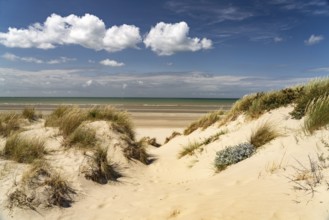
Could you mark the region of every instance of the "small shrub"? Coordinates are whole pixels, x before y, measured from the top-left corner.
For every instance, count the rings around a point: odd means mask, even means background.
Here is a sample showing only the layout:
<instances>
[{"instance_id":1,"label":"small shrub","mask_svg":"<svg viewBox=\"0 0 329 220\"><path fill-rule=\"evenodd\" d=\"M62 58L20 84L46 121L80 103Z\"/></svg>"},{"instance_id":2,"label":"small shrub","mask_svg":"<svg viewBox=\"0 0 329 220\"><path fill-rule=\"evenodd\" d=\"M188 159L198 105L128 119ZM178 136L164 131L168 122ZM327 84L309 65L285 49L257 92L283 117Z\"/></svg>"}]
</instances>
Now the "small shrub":
<instances>
[{"instance_id":1,"label":"small shrub","mask_svg":"<svg viewBox=\"0 0 329 220\"><path fill-rule=\"evenodd\" d=\"M226 169L226 167L230 165L235 164L247 158L248 158L254 154L256 150L255 148L252 144L248 143L244 143L232 147L228 147L216 153L215 164L216 169L219 171Z\"/></svg>"},{"instance_id":2,"label":"small shrub","mask_svg":"<svg viewBox=\"0 0 329 220\"><path fill-rule=\"evenodd\" d=\"M91 148L95 146L96 144L97 139L96 138L96 133L94 129L82 127L80 126L71 134L69 135L65 141L65 145L78 147L79 148Z\"/></svg>"},{"instance_id":3,"label":"small shrub","mask_svg":"<svg viewBox=\"0 0 329 220\"><path fill-rule=\"evenodd\" d=\"M8 138L4 148L2 152L2 156L6 159L8 159L16 161L20 163L31 163L37 159L42 159L45 154L46 154L45 146L45 142L43 140L36 138L28 139L20 137L21 136L17 134Z\"/></svg>"},{"instance_id":4,"label":"small shrub","mask_svg":"<svg viewBox=\"0 0 329 220\"><path fill-rule=\"evenodd\" d=\"M101 184L105 184L109 181L116 181L117 179L118 178L122 176L120 173L115 170L115 165L111 164L108 160L107 157L107 149L105 149L98 147L95 151L93 155L88 158L88 162L89 166L83 173L85 174L86 179L89 179L93 181Z\"/></svg>"},{"instance_id":5,"label":"small shrub","mask_svg":"<svg viewBox=\"0 0 329 220\"><path fill-rule=\"evenodd\" d=\"M202 144L196 141L192 142L189 142L187 146L186 146L179 152L178 157L179 158L181 158L187 155L191 155L190 156L194 155L196 150L200 148L202 145Z\"/></svg>"},{"instance_id":6,"label":"small shrub","mask_svg":"<svg viewBox=\"0 0 329 220\"><path fill-rule=\"evenodd\" d=\"M250 139L250 144L251 144L256 148L258 148L262 146L279 136L280 136L279 132L275 130L274 126L270 123L266 122L260 126L253 132L252 133Z\"/></svg>"},{"instance_id":7,"label":"small shrub","mask_svg":"<svg viewBox=\"0 0 329 220\"><path fill-rule=\"evenodd\" d=\"M36 113L34 108L24 108L24 111L23 109L22 114L23 118L28 119L30 121L34 121L38 119L38 117Z\"/></svg>"},{"instance_id":8,"label":"small shrub","mask_svg":"<svg viewBox=\"0 0 329 220\"><path fill-rule=\"evenodd\" d=\"M304 122L304 126L306 131L312 134L314 131L327 126L329 123L329 95L323 97L316 100L316 99L311 102L307 108L305 121Z\"/></svg>"},{"instance_id":9,"label":"small shrub","mask_svg":"<svg viewBox=\"0 0 329 220\"><path fill-rule=\"evenodd\" d=\"M224 113L224 111L220 110L219 111L215 111L208 114L200 118L198 121L194 122L187 127L184 131L184 135L188 135L199 128L205 129L217 122L218 122Z\"/></svg>"},{"instance_id":10,"label":"small shrub","mask_svg":"<svg viewBox=\"0 0 329 220\"><path fill-rule=\"evenodd\" d=\"M147 165L148 164L152 161L149 160L149 155L146 150L147 145L144 139L139 140L141 141L135 142L128 138L126 138L125 141L127 142L128 146L124 149L124 153L127 159L135 159Z\"/></svg>"},{"instance_id":11,"label":"small shrub","mask_svg":"<svg viewBox=\"0 0 329 220\"><path fill-rule=\"evenodd\" d=\"M20 128L20 115L19 115L15 113L4 113L0 114L0 136L4 136L5 137L9 136L14 132L19 130Z\"/></svg>"}]
</instances>

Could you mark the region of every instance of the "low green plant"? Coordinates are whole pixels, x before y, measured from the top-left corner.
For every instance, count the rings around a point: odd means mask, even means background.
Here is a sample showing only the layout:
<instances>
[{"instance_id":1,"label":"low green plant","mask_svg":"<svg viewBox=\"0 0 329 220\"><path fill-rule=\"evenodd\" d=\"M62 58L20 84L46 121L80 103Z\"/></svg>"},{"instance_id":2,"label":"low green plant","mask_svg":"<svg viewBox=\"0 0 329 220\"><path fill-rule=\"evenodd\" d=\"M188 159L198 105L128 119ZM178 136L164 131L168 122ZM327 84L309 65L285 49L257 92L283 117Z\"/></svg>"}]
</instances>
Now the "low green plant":
<instances>
[{"instance_id":1,"label":"low green plant","mask_svg":"<svg viewBox=\"0 0 329 220\"><path fill-rule=\"evenodd\" d=\"M217 111L215 111L208 114L202 117L197 121L190 124L184 131L184 135L188 135L199 128L203 129L203 130L207 128L215 123L219 121L224 114L225 112L221 110Z\"/></svg>"},{"instance_id":2,"label":"low green plant","mask_svg":"<svg viewBox=\"0 0 329 220\"><path fill-rule=\"evenodd\" d=\"M97 141L96 134L95 130L81 126L76 129L75 129L73 133L68 136L65 141L65 145L70 146L72 146L80 148L93 148L96 144Z\"/></svg>"},{"instance_id":3,"label":"low green plant","mask_svg":"<svg viewBox=\"0 0 329 220\"><path fill-rule=\"evenodd\" d=\"M96 148L92 156L89 156L88 161L89 167L85 170L82 172L85 174L85 178L101 184L105 184L109 181L116 181L119 177L123 176L117 171L116 172L116 167L115 165L110 163L107 158L107 149L102 148L98 147L99 148Z\"/></svg>"},{"instance_id":4,"label":"low green plant","mask_svg":"<svg viewBox=\"0 0 329 220\"><path fill-rule=\"evenodd\" d=\"M304 127L307 132L311 134L316 130L326 127L329 123L329 95L313 100L308 106L306 112L306 117L304 123Z\"/></svg>"},{"instance_id":5,"label":"low green plant","mask_svg":"<svg viewBox=\"0 0 329 220\"><path fill-rule=\"evenodd\" d=\"M264 145L274 139L281 135L280 134L276 129L275 129L273 124L268 122L261 124L256 130L252 132L251 136L249 141L251 145L252 145L256 148L258 148Z\"/></svg>"},{"instance_id":6,"label":"low green plant","mask_svg":"<svg viewBox=\"0 0 329 220\"><path fill-rule=\"evenodd\" d=\"M6 142L5 146L2 152L2 157L6 159L13 160L20 163L31 163L36 160L38 159L42 159L47 152L45 149L45 141L38 138L35 138L29 139L21 137L21 135L17 134L14 135L9 137Z\"/></svg>"},{"instance_id":7,"label":"low green plant","mask_svg":"<svg viewBox=\"0 0 329 220\"><path fill-rule=\"evenodd\" d=\"M226 147L226 148L222 150L217 152L214 164L217 170L217 171L221 171L225 169L230 165L235 164L243 160L248 158L254 154L256 150L256 149L252 144L248 143L243 143L238 145L230 147Z\"/></svg>"},{"instance_id":8,"label":"low green plant","mask_svg":"<svg viewBox=\"0 0 329 220\"><path fill-rule=\"evenodd\" d=\"M201 149L199 148L203 145L202 144L196 141L192 141L194 142L189 142L187 146L183 147L183 149L179 152L178 157L179 158L181 158L187 155L191 155L190 156L194 155L196 150Z\"/></svg>"}]
</instances>

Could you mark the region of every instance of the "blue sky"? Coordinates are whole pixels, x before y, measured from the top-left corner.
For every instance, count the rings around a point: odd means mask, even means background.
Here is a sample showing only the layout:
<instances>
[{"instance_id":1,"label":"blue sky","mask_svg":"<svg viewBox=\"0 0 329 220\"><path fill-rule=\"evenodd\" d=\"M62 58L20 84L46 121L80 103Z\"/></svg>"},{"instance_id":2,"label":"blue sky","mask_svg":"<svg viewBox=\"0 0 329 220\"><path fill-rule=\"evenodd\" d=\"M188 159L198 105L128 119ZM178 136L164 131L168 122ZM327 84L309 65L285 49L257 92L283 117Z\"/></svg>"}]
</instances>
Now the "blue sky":
<instances>
[{"instance_id":1,"label":"blue sky","mask_svg":"<svg viewBox=\"0 0 329 220\"><path fill-rule=\"evenodd\" d=\"M329 72L329 27L329 2L325 0L270 0L266 1L254 0L157 0L128 1L124 0L60 0L56 1L36 0L0 0L0 96L73 96L138 97L240 97L245 94L260 91L277 89L305 82L312 78L327 76Z\"/></svg>"}]
</instances>

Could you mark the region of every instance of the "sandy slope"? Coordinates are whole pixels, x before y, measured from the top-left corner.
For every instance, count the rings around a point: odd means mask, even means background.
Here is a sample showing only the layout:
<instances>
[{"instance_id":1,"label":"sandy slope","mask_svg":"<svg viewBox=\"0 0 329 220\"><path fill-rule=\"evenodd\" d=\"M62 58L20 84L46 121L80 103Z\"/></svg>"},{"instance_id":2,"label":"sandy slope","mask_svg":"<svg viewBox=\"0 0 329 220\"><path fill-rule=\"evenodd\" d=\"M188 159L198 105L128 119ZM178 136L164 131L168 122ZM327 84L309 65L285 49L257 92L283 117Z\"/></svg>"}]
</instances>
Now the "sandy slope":
<instances>
[{"instance_id":1,"label":"sandy slope","mask_svg":"<svg viewBox=\"0 0 329 220\"><path fill-rule=\"evenodd\" d=\"M75 165L81 162L74 152L69 152L65 155L59 155L53 163L59 166L71 166L71 180L79 190L80 194L71 208L46 210L40 215L32 211L17 210L13 213L13 218L9 218L7 211L3 211L3 219L207 219L329 219L329 194L327 182L329 171L324 163L316 162L322 166L321 172L324 178L314 188L314 194L309 190L301 190L296 187L307 186L305 180L293 182L298 169L309 169L309 158L318 161L318 155L322 154L327 157L329 153L325 146L329 139L329 133L326 129L319 131L312 135L305 135L302 130L303 120L298 121L290 118L289 113L292 108L280 108L264 115L256 120L247 122L242 115L237 120L219 128L215 125L203 131L198 130L187 136L179 136L160 148L149 147L149 152L157 158L153 164L146 166L136 162L124 162L121 167L125 177L120 178L118 183L99 185L86 180L74 173L78 171ZM282 132L282 136L267 144L257 151L255 155L218 173L215 172L213 164L217 152L227 146L234 145L248 141L252 131L265 121L270 121ZM193 156L187 156L177 159L178 152L190 141L201 140L223 130L228 131L220 139L204 147L203 151ZM166 128L137 128L138 136L155 136L162 142L173 130ZM51 129L40 128L34 132L49 136L48 146L54 148L59 147L59 143ZM2 186L0 191L1 195L5 194L5 184L9 184L11 175L7 175L8 180L0 179ZM98 127L98 132L106 127L98 121L94 126ZM15 164L13 170L18 170L23 166ZM125 161L121 157L116 161ZM4 201L2 196L0 202Z\"/></svg>"}]
</instances>

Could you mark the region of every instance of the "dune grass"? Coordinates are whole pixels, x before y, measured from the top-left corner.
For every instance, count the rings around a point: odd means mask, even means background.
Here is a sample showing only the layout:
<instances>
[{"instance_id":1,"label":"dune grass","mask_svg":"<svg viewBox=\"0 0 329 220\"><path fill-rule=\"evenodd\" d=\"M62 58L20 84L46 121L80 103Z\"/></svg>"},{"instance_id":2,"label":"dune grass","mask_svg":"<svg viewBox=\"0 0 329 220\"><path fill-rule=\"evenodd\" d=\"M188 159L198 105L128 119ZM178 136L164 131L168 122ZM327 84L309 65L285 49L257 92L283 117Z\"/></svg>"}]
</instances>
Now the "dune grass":
<instances>
[{"instance_id":1,"label":"dune grass","mask_svg":"<svg viewBox=\"0 0 329 220\"><path fill-rule=\"evenodd\" d=\"M112 125L115 130L121 133L127 134L131 139L135 139L135 135L132 122L127 112L122 112L108 106L97 106L92 108L84 109L74 106L60 106L46 119L45 126L59 127L62 132L64 137L66 137L73 133L84 121L93 121L104 120L112 122Z\"/></svg>"},{"instance_id":2,"label":"dune grass","mask_svg":"<svg viewBox=\"0 0 329 220\"><path fill-rule=\"evenodd\" d=\"M14 132L18 131L20 128L20 115L15 113L1 113L0 116L0 136L2 136L6 137L10 135Z\"/></svg>"},{"instance_id":3,"label":"dune grass","mask_svg":"<svg viewBox=\"0 0 329 220\"><path fill-rule=\"evenodd\" d=\"M202 144L196 141L192 141L194 142L190 142L186 145L188 146L183 147L183 148L178 154L178 159L179 159L187 155L191 156L194 155L196 150L201 149L199 148L203 145Z\"/></svg>"},{"instance_id":4,"label":"dune grass","mask_svg":"<svg viewBox=\"0 0 329 220\"><path fill-rule=\"evenodd\" d=\"M316 130L326 127L329 123L329 95L316 99L314 99L308 106L306 110L306 117L304 123L304 127L306 131L307 132L311 134Z\"/></svg>"},{"instance_id":5,"label":"dune grass","mask_svg":"<svg viewBox=\"0 0 329 220\"><path fill-rule=\"evenodd\" d=\"M78 128L74 130L74 132L67 137L64 142L66 146L73 146L79 148L85 148L83 149L89 148L93 148L96 144L97 140L96 135L96 131L90 128L79 126Z\"/></svg>"},{"instance_id":6,"label":"dune grass","mask_svg":"<svg viewBox=\"0 0 329 220\"><path fill-rule=\"evenodd\" d=\"M16 161L16 162L23 163L31 163L36 160L38 159L42 159L46 153L44 140L42 140L38 138L26 139L28 138L22 138L19 134L15 134L15 135L9 137L2 152L1 153L3 158Z\"/></svg>"},{"instance_id":7,"label":"dune grass","mask_svg":"<svg viewBox=\"0 0 329 220\"><path fill-rule=\"evenodd\" d=\"M125 141L126 141L128 146L124 149L124 154L126 158L131 159L135 159L147 165L150 164L151 160L149 159L150 155L148 154L146 150L147 144L145 140L145 139L142 138L142 139L138 141L134 141L129 138L126 138Z\"/></svg>"},{"instance_id":8,"label":"dune grass","mask_svg":"<svg viewBox=\"0 0 329 220\"><path fill-rule=\"evenodd\" d=\"M219 139L219 137L227 133L227 131L220 131L215 134L209 137L204 139L201 144L203 145L207 145Z\"/></svg>"},{"instance_id":9,"label":"dune grass","mask_svg":"<svg viewBox=\"0 0 329 220\"><path fill-rule=\"evenodd\" d=\"M326 78L321 78L313 80L305 85L298 98L295 105L294 109L291 113L292 117L296 119L300 119L304 116L305 116L307 110L307 106L312 102L322 97L329 95L329 79L328 77Z\"/></svg>"},{"instance_id":10,"label":"dune grass","mask_svg":"<svg viewBox=\"0 0 329 220\"><path fill-rule=\"evenodd\" d=\"M199 128L203 129L203 130L207 128L215 123L219 121L224 114L224 111L220 110L219 111L215 111L208 114L202 117L197 121L190 124L184 131L184 135L188 135Z\"/></svg>"},{"instance_id":11,"label":"dune grass","mask_svg":"<svg viewBox=\"0 0 329 220\"><path fill-rule=\"evenodd\" d=\"M176 131L173 131L171 135L168 137L166 137L164 144L168 143L168 142L177 136L180 136L182 134Z\"/></svg>"},{"instance_id":12,"label":"dune grass","mask_svg":"<svg viewBox=\"0 0 329 220\"><path fill-rule=\"evenodd\" d=\"M12 211L14 207L23 208L29 208L36 211L41 205L48 207L54 206L65 207L70 207L73 201L72 197L75 193L75 191L70 185L68 181L63 178L63 177L50 167L50 165L44 160L37 160L32 163L30 168L24 174L21 182L17 189L8 196L8 203L7 208Z\"/></svg>"},{"instance_id":13,"label":"dune grass","mask_svg":"<svg viewBox=\"0 0 329 220\"><path fill-rule=\"evenodd\" d=\"M30 121L34 121L38 119L38 117L36 113L34 108L32 107L26 107L28 108L24 108L22 112L22 117L29 120Z\"/></svg>"},{"instance_id":14,"label":"dune grass","mask_svg":"<svg viewBox=\"0 0 329 220\"><path fill-rule=\"evenodd\" d=\"M273 124L269 122L266 122L262 124L254 131L253 131L250 137L249 143L255 147L256 149L264 145L274 139L280 136L280 134L275 128Z\"/></svg>"},{"instance_id":15,"label":"dune grass","mask_svg":"<svg viewBox=\"0 0 329 220\"><path fill-rule=\"evenodd\" d=\"M116 167L115 165L110 163L107 158L107 149L98 147L99 148L96 148L92 156L89 156L89 158L88 165L89 163L89 168L82 172L85 174L85 178L101 184L105 184L109 181L116 181L119 177L123 176L117 171L116 172Z\"/></svg>"}]
</instances>

